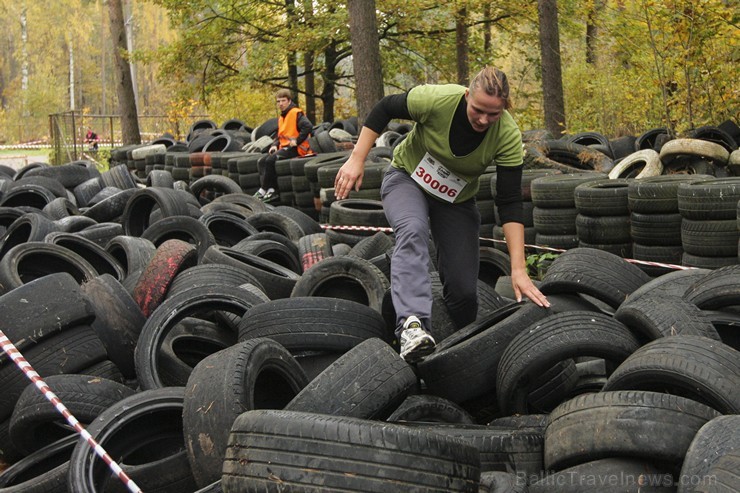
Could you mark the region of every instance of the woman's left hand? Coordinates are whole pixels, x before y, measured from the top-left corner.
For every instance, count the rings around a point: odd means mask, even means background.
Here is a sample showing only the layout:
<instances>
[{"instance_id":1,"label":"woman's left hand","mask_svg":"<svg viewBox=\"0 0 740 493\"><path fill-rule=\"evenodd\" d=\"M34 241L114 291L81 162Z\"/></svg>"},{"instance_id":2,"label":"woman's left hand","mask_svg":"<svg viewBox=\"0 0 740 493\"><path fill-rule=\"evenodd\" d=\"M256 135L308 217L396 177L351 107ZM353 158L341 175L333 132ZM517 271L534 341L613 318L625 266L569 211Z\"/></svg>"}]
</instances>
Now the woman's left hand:
<instances>
[{"instance_id":1,"label":"woman's left hand","mask_svg":"<svg viewBox=\"0 0 740 493\"><path fill-rule=\"evenodd\" d=\"M523 295L530 299L533 303L546 308L551 305L547 299L534 284L527 274L525 270L512 272L511 276L512 280L512 286L516 297L516 301L521 302Z\"/></svg>"}]
</instances>

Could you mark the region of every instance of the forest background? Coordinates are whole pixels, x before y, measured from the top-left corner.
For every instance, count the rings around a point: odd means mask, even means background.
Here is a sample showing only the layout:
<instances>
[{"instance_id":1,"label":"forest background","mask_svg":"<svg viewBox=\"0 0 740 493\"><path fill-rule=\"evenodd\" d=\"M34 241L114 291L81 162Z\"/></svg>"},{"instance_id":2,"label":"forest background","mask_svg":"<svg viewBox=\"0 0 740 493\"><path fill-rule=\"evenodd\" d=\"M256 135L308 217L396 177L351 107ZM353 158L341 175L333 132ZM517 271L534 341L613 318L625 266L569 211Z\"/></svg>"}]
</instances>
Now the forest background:
<instances>
[{"instance_id":1,"label":"forest background","mask_svg":"<svg viewBox=\"0 0 740 493\"><path fill-rule=\"evenodd\" d=\"M563 98L556 123L563 134L594 130L610 137L637 135L651 128L667 127L677 133L703 125L715 125L727 119L740 120L740 5L737 0L543 0L527 2L496 2L480 0L350 0L346 2L322 0L122 0L128 47L123 56L133 67L136 109L139 118L158 114L166 123L163 129L182 139L194 115L206 116L219 123L235 117L254 127L276 115L273 93L279 86L294 89L299 103L315 123L358 115L356 61L377 52L382 73L375 95L398 93L420 83L468 82L469 77L486 64L498 65L509 75L515 107L513 114L523 130L546 128L546 104ZM0 17L0 144L49 139L49 114L73 110L83 115L114 115L120 112L108 0L0 0L4 15ZM374 23L378 46L352 43L350 22L366 25ZM554 82L550 68L555 60L560 71Z\"/></svg>"}]
</instances>

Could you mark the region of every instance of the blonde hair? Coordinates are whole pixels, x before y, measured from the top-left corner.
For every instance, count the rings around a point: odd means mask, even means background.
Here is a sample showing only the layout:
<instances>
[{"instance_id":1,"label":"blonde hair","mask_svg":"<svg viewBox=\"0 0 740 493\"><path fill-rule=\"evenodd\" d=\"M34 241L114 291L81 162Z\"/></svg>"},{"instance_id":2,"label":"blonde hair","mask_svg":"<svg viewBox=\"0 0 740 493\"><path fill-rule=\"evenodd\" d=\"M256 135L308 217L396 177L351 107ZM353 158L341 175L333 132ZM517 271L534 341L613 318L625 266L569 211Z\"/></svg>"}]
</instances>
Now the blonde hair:
<instances>
[{"instance_id":1,"label":"blonde hair","mask_svg":"<svg viewBox=\"0 0 740 493\"><path fill-rule=\"evenodd\" d=\"M510 98L509 85L507 77L505 73L499 69L491 66L485 66L471 81L469 87L469 92L472 93L480 89L490 96L500 97L505 102L505 109L510 109L512 105Z\"/></svg>"}]
</instances>

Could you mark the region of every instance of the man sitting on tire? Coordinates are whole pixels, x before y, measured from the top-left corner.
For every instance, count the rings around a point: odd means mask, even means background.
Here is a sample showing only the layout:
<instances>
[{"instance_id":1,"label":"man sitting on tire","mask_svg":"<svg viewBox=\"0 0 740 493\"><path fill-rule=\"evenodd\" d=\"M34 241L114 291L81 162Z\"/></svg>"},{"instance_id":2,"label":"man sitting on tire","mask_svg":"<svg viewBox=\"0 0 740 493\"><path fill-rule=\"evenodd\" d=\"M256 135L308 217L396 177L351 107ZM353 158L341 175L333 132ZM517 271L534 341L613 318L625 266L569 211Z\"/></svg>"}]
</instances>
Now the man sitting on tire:
<instances>
[{"instance_id":1,"label":"man sitting on tire","mask_svg":"<svg viewBox=\"0 0 740 493\"><path fill-rule=\"evenodd\" d=\"M270 148L267 156L261 158L258 162L258 168L260 176L260 188L254 196L267 203L278 201L279 197L277 182L277 174L275 170L275 162L279 159L287 159L312 154L308 141L313 125L300 108L293 103L291 94L288 89L280 89L275 96L280 115L278 119L278 126L277 137Z\"/></svg>"}]
</instances>

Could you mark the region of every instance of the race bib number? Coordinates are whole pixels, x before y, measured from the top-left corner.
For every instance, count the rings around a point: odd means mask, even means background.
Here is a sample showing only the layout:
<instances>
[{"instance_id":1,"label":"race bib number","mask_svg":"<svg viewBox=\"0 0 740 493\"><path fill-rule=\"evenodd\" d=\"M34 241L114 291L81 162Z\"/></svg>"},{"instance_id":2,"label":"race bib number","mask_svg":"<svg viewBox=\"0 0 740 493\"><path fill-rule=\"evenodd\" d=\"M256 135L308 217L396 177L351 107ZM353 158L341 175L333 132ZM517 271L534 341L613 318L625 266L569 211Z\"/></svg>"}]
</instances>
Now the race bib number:
<instances>
[{"instance_id":1,"label":"race bib number","mask_svg":"<svg viewBox=\"0 0 740 493\"><path fill-rule=\"evenodd\" d=\"M411 176L413 180L429 193L441 199L452 203L465 186L466 182L441 164L441 163L427 152L416 168Z\"/></svg>"}]
</instances>

